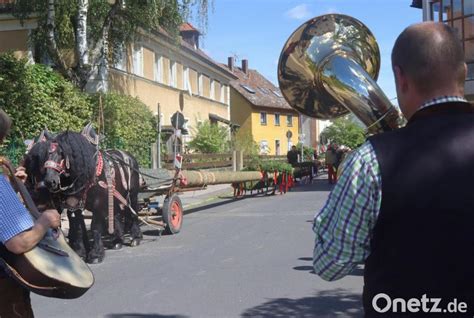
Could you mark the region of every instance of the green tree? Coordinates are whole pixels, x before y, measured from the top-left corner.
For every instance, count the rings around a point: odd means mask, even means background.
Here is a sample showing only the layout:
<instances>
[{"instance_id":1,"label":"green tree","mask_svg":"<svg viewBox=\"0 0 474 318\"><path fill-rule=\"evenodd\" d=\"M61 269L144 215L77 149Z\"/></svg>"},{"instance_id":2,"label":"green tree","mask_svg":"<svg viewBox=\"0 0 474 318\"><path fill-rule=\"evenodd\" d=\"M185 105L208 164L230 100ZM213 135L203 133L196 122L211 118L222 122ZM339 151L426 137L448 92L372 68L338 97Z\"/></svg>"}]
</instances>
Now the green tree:
<instances>
[{"instance_id":1,"label":"green tree","mask_svg":"<svg viewBox=\"0 0 474 318\"><path fill-rule=\"evenodd\" d=\"M355 148L361 144L365 141L365 136L364 129L360 125L356 123L352 120L346 117L340 117L342 118L335 119L331 125L325 128L321 134L321 137L335 143L339 145L343 145L347 146L351 148Z\"/></svg>"},{"instance_id":2,"label":"green tree","mask_svg":"<svg viewBox=\"0 0 474 318\"><path fill-rule=\"evenodd\" d=\"M314 150L311 148L303 145L303 161L312 161L314 156ZM302 144L300 143L299 142L296 146L299 154L301 154L301 150Z\"/></svg>"},{"instance_id":3,"label":"green tree","mask_svg":"<svg viewBox=\"0 0 474 318\"><path fill-rule=\"evenodd\" d=\"M220 126L216 124L213 124L208 120L198 123L195 134L195 137L189 142L189 146L194 150L201 153L221 153L227 150L228 142L228 130L226 127Z\"/></svg>"},{"instance_id":4,"label":"green tree","mask_svg":"<svg viewBox=\"0 0 474 318\"><path fill-rule=\"evenodd\" d=\"M103 143L104 148L113 148L127 151L136 157L141 166L149 167L151 163L151 154L150 152L152 143L156 141L157 134L156 123L156 119L150 109L137 98L113 93L103 95L99 94L91 95L91 102L94 108L95 125L101 134L105 136Z\"/></svg>"},{"instance_id":5,"label":"green tree","mask_svg":"<svg viewBox=\"0 0 474 318\"><path fill-rule=\"evenodd\" d=\"M197 11L202 22L207 20L207 14L210 0L167 0L163 1L89 0L16 0L13 7L13 14L22 21L32 15L37 19L38 27L33 33L32 39L35 45L40 51L47 52L60 73L83 90L92 71L97 70L99 78L106 78L109 61L115 61L120 55L126 45L132 42L137 33L138 28L148 31L162 28L173 36L177 36L179 26L190 12ZM64 52L75 52L76 62L71 65L69 55Z\"/></svg>"},{"instance_id":6,"label":"green tree","mask_svg":"<svg viewBox=\"0 0 474 318\"><path fill-rule=\"evenodd\" d=\"M238 132L234 135L233 135L231 143L232 144L232 148L236 150L243 151L245 156L258 156L259 154L259 147L255 140L254 140L252 135L249 130L248 132Z\"/></svg>"},{"instance_id":7,"label":"green tree","mask_svg":"<svg viewBox=\"0 0 474 318\"><path fill-rule=\"evenodd\" d=\"M92 110L86 95L77 90L74 86L60 75L44 65L34 64L28 64L26 59L17 60L12 53L0 54L0 107L12 118L13 126L4 150L10 154L10 159L15 160L24 150L23 140L36 137L45 127L52 131L79 130L92 118Z\"/></svg>"}]
</instances>

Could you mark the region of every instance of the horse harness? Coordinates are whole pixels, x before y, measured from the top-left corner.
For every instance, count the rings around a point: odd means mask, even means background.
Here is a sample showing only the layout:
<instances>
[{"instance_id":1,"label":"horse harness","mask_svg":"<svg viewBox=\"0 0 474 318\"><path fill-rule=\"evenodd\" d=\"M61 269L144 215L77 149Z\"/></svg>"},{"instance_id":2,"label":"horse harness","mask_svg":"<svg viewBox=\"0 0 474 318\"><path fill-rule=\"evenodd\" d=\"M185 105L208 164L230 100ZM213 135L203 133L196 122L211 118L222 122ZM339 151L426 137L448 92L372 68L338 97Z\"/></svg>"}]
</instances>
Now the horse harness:
<instances>
[{"instance_id":1,"label":"horse harness","mask_svg":"<svg viewBox=\"0 0 474 318\"><path fill-rule=\"evenodd\" d=\"M123 210L127 207L131 208L128 195L126 199L116 190L115 181L114 156L106 155L109 158L104 158L104 154L98 148L96 154L96 169L94 179L90 182L83 185L77 189L74 189L76 184L77 178L69 185L64 187L60 185L59 190L55 193L61 193L65 195L60 200L62 206L70 210L71 206L67 201L72 197L78 199L77 208L81 210L85 209L85 203L88 191L96 184L108 191L108 230L109 234L113 234L114 230L114 197L119 201L121 210ZM52 169L66 177L71 176L68 171L70 167L69 158L67 157L59 162L48 160L44 163L44 169ZM120 174L123 188L128 192L130 188L131 171L129 158L121 151L120 152L127 168L128 179L121 164L117 164L118 171ZM55 152L59 145L56 143L51 143L49 153ZM82 194L79 199L76 195L82 192ZM105 181L100 179L104 173ZM132 213L136 213L132 208ZM71 188L75 191L70 192Z\"/></svg>"}]
</instances>

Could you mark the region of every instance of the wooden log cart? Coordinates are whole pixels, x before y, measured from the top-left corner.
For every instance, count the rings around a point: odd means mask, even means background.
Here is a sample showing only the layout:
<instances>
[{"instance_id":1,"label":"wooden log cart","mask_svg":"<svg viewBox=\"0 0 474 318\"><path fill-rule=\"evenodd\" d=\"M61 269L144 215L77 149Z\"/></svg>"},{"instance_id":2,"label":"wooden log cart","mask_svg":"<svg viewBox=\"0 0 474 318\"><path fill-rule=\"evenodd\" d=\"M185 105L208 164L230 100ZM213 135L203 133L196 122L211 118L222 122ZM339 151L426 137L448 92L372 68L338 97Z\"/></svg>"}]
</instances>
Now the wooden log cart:
<instances>
[{"instance_id":1,"label":"wooden log cart","mask_svg":"<svg viewBox=\"0 0 474 318\"><path fill-rule=\"evenodd\" d=\"M144 181L144 185L141 189L139 195L139 200L140 210L138 213L141 221L152 226L160 227L167 234L177 234L181 230L183 219L183 205L178 195L181 192L200 190L205 189L206 185L228 184L250 182L257 182L262 179L262 173L258 171L245 171L233 172L227 171L217 172L213 172L197 170L196 171L175 169L175 171L163 169L139 169ZM162 215L161 221L150 218L152 215ZM160 207L158 197L165 196L162 206Z\"/></svg>"}]
</instances>

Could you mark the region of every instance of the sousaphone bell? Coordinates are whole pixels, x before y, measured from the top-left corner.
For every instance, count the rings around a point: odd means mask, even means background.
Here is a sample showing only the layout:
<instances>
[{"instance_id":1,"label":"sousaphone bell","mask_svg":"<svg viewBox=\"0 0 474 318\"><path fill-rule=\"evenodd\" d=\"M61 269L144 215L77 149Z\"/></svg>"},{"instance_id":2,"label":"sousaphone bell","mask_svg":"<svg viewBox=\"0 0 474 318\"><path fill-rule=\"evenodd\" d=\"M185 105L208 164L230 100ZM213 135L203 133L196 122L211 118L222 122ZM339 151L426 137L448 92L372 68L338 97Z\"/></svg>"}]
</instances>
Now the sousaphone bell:
<instances>
[{"instance_id":1,"label":"sousaphone bell","mask_svg":"<svg viewBox=\"0 0 474 318\"><path fill-rule=\"evenodd\" d=\"M313 18L302 25L293 33L287 41L280 56L278 70L278 77L280 88L287 102L296 110L310 117L321 119L330 119L340 117L351 112L367 126L367 133L373 134L398 128L403 125L403 120L398 109L394 107L376 83L380 66L380 55L377 43L373 35L365 25L356 19L349 16L337 14L330 14Z\"/></svg>"}]
</instances>

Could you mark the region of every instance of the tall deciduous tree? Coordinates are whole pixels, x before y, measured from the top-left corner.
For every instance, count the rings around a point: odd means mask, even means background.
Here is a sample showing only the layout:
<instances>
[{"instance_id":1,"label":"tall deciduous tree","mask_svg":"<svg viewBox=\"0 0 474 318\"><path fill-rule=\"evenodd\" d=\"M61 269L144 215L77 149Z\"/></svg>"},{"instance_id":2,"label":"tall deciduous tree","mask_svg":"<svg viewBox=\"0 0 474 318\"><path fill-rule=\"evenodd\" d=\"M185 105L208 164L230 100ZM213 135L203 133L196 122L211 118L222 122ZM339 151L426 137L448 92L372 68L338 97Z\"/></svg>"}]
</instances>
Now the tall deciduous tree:
<instances>
[{"instance_id":1,"label":"tall deciduous tree","mask_svg":"<svg viewBox=\"0 0 474 318\"><path fill-rule=\"evenodd\" d=\"M322 139L329 140L339 145L344 145L354 149L365 141L364 129L357 123L355 121L345 117L343 117L334 120L332 125L325 128L321 134Z\"/></svg>"},{"instance_id":2,"label":"tall deciduous tree","mask_svg":"<svg viewBox=\"0 0 474 318\"><path fill-rule=\"evenodd\" d=\"M13 14L22 20L32 17L36 18L38 22L38 27L32 34L33 43L41 51L47 53L59 72L80 88L84 89L92 72L97 71L99 79L107 77L108 62L117 60L122 53L123 47L132 42L137 33L138 28L148 31L162 28L173 36L177 36L179 26L188 15L194 12L198 13L201 25L206 26L207 15L211 0L42 0L16 0L13 9ZM71 52L75 52L75 60L71 63Z\"/></svg>"}]
</instances>

